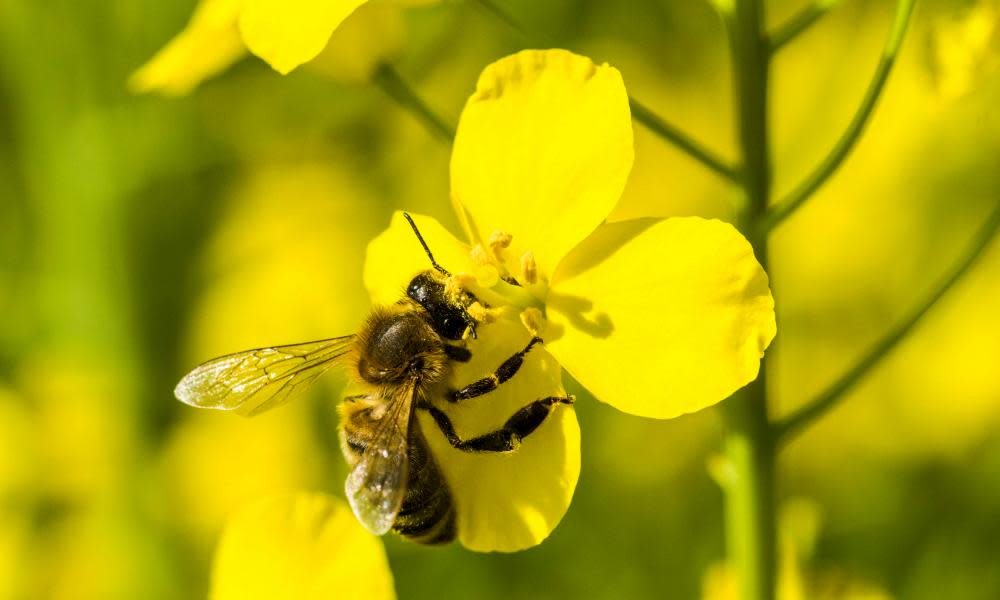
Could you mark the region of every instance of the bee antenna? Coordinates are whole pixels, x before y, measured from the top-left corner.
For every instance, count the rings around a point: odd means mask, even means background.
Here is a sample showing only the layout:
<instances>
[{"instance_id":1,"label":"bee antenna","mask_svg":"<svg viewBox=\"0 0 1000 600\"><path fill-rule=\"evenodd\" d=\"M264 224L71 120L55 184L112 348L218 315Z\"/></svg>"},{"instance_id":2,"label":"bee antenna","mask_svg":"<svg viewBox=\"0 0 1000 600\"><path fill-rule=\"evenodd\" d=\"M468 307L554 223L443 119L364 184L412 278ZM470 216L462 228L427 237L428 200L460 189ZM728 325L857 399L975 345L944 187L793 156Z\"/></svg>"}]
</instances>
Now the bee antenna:
<instances>
[{"instance_id":1,"label":"bee antenna","mask_svg":"<svg viewBox=\"0 0 1000 600\"><path fill-rule=\"evenodd\" d=\"M411 227L414 233L422 246L432 265L435 269L446 276L450 276L450 273L436 262L432 253L411 216L407 213L403 211L403 215Z\"/></svg>"}]
</instances>

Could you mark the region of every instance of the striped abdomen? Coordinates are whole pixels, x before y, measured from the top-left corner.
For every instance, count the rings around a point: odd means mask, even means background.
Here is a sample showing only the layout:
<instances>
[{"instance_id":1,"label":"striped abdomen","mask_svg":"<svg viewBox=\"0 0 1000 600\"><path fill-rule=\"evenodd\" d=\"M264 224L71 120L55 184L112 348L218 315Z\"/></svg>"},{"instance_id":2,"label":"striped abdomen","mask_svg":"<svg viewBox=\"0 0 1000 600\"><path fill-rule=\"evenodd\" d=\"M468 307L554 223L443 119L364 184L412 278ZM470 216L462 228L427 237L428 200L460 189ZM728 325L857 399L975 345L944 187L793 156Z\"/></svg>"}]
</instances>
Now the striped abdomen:
<instances>
[{"instance_id":1,"label":"striped abdomen","mask_svg":"<svg viewBox=\"0 0 1000 600\"><path fill-rule=\"evenodd\" d=\"M456 533L455 510L447 484L426 443L414 414L410 416L406 447L407 477L402 505L392 526L393 531L421 544L444 544L454 540ZM367 399L355 398L348 409L342 408L341 415L342 427L341 432L343 449L348 462L353 469L366 450L373 431L377 431L380 425L370 417L375 404L366 404Z\"/></svg>"},{"instance_id":2,"label":"striped abdomen","mask_svg":"<svg viewBox=\"0 0 1000 600\"><path fill-rule=\"evenodd\" d=\"M456 522L455 511L450 492L443 476L432 456L420 430L419 422L414 418L410 424L408 455L409 463L409 475L403 504L391 529L415 542L423 544L444 544L452 541L456 534Z\"/></svg>"}]
</instances>

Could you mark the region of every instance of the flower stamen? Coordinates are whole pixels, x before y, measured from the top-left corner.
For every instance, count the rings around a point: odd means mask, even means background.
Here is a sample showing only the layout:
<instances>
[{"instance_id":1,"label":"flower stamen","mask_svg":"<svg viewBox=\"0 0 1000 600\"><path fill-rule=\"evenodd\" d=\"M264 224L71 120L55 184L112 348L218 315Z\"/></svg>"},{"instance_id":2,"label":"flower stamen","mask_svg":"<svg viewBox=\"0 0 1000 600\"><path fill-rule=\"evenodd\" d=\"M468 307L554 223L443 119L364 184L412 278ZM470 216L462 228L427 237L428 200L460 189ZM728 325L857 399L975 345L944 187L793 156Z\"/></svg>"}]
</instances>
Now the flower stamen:
<instances>
[{"instance_id":1,"label":"flower stamen","mask_svg":"<svg viewBox=\"0 0 1000 600\"><path fill-rule=\"evenodd\" d=\"M466 310L468 314L480 324L488 324L497 320L501 309L497 308L488 308L476 300Z\"/></svg>"},{"instance_id":2,"label":"flower stamen","mask_svg":"<svg viewBox=\"0 0 1000 600\"><path fill-rule=\"evenodd\" d=\"M493 261L490 255L481 244L477 244L470 250L470 256L472 260L476 265L483 266L492 265Z\"/></svg>"},{"instance_id":3,"label":"flower stamen","mask_svg":"<svg viewBox=\"0 0 1000 600\"><path fill-rule=\"evenodd\" d=\"M521 272L525 283L529 285L534 285L537 281L537 265L532 251L529 250L521 256L520 261Z\"/></svg>"},{"instance_id":4,"label":"flower stamen","mask_svg":"<svg viewBox=\"0 0 1000 600\"><path fill-rule=\"evenodd\" d=\"M532 336L541 338L547 324L547 322L541 310L534 307L529 307L520 312L520 320L524 326Z\"/></svg>"},{"instance_id":5,"label":"flower stamen","mask_svg":"<svg viewBox=\"0 0 1000 600\"><path fill-rule=\"evenodd\" d=\"M503 259L502 252L510 246L513 238L512 234L499 230L494 230L490 235L487 242L495 258L502 263Z\"/></svg>"}]
</instances>

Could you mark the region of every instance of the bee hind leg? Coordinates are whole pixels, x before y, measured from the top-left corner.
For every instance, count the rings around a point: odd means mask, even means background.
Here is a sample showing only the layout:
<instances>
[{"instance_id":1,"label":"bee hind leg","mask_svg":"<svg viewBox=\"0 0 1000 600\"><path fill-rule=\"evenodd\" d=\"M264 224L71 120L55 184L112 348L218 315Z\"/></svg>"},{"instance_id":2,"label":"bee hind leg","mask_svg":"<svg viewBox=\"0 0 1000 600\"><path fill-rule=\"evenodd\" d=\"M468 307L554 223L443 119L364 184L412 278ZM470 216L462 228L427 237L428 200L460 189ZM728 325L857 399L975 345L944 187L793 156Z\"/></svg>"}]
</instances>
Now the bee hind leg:
<instances>
[{"instance_id":1,"label":"bee hind leg","mask_svg":"<svg viewBox=\"0 0 1000 600\"><path fill-rule=\"evenodd\" d=\"M515 450L523 439L539 427L557 404L573 404L573 396L565 397L550 396L533 402L522 408L509 418L502 428L468 440L462 440L456 433L449 417L442 410L430 405L420 406L429 412L451 445L457 449L470 452L509 452Z\"/></svg>"},{"instance_id":2,"label":"bee hind leg","mask_svg":"<svg viewBox=\"0 0 1000 600\"><path fill-rule=\"evenodd\" d=\"M492 391L515 375L522 366L524 358L534 345L542 342L541 338L533 337L525 347L505 360L493 374L473 382L458 390L450 392L446 397L451 403L480 396Z\"/></svg>"}]
</instances>

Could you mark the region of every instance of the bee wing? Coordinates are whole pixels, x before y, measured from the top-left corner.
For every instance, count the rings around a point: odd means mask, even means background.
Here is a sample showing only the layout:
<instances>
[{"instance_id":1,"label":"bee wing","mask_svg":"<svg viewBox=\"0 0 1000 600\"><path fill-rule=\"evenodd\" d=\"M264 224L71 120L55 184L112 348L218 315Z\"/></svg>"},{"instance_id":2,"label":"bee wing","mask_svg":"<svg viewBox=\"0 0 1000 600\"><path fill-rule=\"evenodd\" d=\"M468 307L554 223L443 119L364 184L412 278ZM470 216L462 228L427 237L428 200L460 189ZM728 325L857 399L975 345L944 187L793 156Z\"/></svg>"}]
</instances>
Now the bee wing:
<instances>
[{"instance_id":1,"label":"bee wing","mask_svg":"<svg viewBox=\"0 0 1000 600\"><path fill-rule=\"evenodd\" d=\"M176 398L185 403L197 407L232 411L245 416L252 416L278 405L305 388L317 378L347 355L354 339L354 335L284 346L253 349L216 358L199 365L179 382L174 391Z\"/></svg>"},{"instance_id":2,"label":"bee wing","mask_svg":"<svg viewBox=\"0 0 1000 600\"><path fill-rule=\"evenodd\" d=\"M392 397L386 399L386 410L370 429L370 436L362 442L367 446L349 474L345 486L346 496L357 518L368 530L377 535L382 535L390 529L401 507L404 498L408 476L408 438L413 392L411 387L404 387L395 391Z\"/></svg>"}]
</instances>

